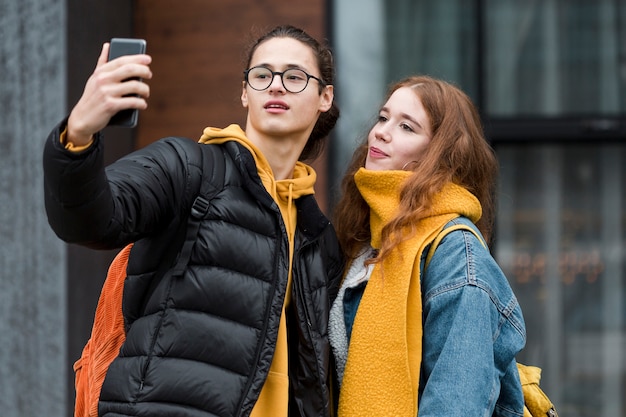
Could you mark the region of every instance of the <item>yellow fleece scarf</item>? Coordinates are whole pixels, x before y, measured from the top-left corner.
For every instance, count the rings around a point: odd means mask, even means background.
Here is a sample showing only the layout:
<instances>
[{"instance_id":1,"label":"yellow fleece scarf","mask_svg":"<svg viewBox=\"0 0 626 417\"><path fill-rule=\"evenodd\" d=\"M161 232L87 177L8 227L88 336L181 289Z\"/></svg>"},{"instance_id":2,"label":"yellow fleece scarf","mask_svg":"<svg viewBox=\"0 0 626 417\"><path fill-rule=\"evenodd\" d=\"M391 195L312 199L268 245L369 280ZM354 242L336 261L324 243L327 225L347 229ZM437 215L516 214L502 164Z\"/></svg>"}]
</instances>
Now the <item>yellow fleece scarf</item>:
<instances>
[{"instance_id":1,"label":"yellow fleece scarf","mask_svg":"<svg viewBox=\"0 0 626 417\"><path fill-rule=\"evenodd\" d=\"M422 308L420 284L420 258L424 249L436 236L450 220L463 214L475 222L481 217L480 202L464 188L451 183L445 186L434 198L430 212L415 225L415 233L411 238L400 243L381 264L376 264L359 305L352 331L345 371L340 392L339 417L377 416L414 417L418 414L418 394L422 347ZM380 248L382 227L395 217L399 204L399 191L402 184L412 173L404 171L370 171L362 168L355 175L356 186L370 207L370 223L373 248Z\"/></svg>"},{"instance_id":2,"label":"yellow fleece scarf","mask_svg":"<svg viewBox=\"0 0 626 417\"><path fill-rule=\"evenodd\" d=\"M289 244L289 269L287 290L280 320L275 352L268 376L257 401L251 413L251 417L287 417L288 413L289 392L288 385L288 357L287 334L285 310L290 301L295 230L297 218L297 210L292 201L304 195L314 194L314 186L316 179L316 174L313 168L301 162L297 163L294 169L293 178L276 181L272 169L264 155L247 137L242 129L235 123L223 129L209 127L205 128L199 142L220 144L229 141L235 141L241 144L249 150L255 159L258 173L265 188L279 206L287 231Z\"/></svg>"}]
</instances>

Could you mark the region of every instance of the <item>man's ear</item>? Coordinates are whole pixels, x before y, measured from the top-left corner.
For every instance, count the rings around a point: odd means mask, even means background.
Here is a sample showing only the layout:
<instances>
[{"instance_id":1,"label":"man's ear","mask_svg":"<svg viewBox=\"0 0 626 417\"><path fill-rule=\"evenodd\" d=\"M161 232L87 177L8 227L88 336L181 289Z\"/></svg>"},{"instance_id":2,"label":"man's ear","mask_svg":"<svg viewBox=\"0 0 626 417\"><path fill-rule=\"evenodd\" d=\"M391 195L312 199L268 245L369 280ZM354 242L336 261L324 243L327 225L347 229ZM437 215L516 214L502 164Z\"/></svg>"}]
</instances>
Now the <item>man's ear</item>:
<instances>
[{"instance_id":1,"label":"man's ear","mask_svg":"<svg viewBox=\"0 0 626 417\"><path fill-rule=\"evenodd\" d=\"M249 107L248 106L248 102L246 86L246 82L244 81L242 81L242 93L241 98L242 106L245 108Z\"/></svg>"},{"instance_id":2,"label":"man's ear","mask_svg":"<svg viewBox=\"0 0 626 417\"><path fill-rule=\"evenodd\" d=\"M333 102L334 96L334 85L327 85L323 90L320 96L320 105L319 109L322 113L328 111L331 107Z\"/></svg>"}]
</instances>

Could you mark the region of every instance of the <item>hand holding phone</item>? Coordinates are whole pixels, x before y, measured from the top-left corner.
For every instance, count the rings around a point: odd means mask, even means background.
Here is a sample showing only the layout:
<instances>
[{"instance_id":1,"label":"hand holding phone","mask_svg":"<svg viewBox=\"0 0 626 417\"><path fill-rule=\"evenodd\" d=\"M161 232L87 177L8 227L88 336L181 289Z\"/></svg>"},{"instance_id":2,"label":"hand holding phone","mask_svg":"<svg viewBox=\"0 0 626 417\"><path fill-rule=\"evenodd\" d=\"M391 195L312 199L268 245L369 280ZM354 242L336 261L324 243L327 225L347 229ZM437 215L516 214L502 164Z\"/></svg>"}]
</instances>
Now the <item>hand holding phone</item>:
<instances>
[{"instance_id":1,"label":"hand holding phone","mask_svg":"<svg viewBox=\"0 0 626 417\"><path fill-rule=\"evenodd\" d=\"M146 53L146 42L144 39L126 38L111 38L108 59L110 61L121 56L127 55L142 54ZM137 125L138 117L138 109L125 109L114 115L110 120L108 124L110 126L134 127Z\"/></svg>"}]
</instances>

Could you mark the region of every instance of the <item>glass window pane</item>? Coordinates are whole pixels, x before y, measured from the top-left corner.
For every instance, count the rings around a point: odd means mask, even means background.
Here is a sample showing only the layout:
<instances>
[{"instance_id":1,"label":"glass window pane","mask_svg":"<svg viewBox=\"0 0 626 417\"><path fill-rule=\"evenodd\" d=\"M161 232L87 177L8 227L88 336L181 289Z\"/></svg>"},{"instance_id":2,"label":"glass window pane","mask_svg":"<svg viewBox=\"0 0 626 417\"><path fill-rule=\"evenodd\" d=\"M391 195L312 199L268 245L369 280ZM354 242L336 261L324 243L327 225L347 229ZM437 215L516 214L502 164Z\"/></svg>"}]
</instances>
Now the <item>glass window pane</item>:
<instances>
[{"instance_id":1,"label":"glass window pane","mask_svg":"<svg viewBox=\"0 0 626 417\"><path fill-rule=\"evenodd\" d=\"M626 416L624 397L626 390L626 212L626 146L618 144L560 146L541 144L498 144L497 151L501 166L501 180L499 186L499 206L495 255L512 284L524 311L528 336L527 346L518 358L523 363L534 364L543 368L542 386L555 402L561 414L588 417Z\"/></svg>"},{"instance_id":2,"label":"glass window pane","mask_svg":"<svg viewBox=\"0 0 626 417\"><path fill-rule=\"evenodd\" d=\"M452 82L460 86L475 101L478 97L478 59L477 36L478 24L476 3L462 0L416 1L384 1L386 17L387 55L387 82L393 82L409 75L426 74Z\"/></svg>"},{"instance_id":3,"label":"glass window pane","mask_svg":"<svg viewBox=\"0 0 626 417\"><path fill-rule=\"evenodd\" d=\"M485 37L486 65L486 99L487 111L490 116L511 116L515 115L548 116L587 114L615 115L626 113L626 2L615 0L588 1L584 0L505 1L499 0L487 0Z\"/></svg>"}]
</instances>

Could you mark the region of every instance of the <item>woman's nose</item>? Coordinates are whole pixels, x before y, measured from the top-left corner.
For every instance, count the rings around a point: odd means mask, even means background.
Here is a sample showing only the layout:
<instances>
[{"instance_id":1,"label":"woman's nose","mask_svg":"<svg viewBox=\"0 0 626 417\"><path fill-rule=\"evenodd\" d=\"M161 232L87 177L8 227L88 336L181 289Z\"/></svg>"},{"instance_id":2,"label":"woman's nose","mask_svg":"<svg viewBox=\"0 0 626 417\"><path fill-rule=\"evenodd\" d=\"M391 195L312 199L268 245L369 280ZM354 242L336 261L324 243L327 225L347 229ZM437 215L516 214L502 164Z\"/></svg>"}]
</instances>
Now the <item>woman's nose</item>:
<instances>
[{"instance_id":1,"label":"woman's nose","mask_svg":"<svg viewBox=\"0 0 626 417\"><path fill-rule=\"evenodd\" d=\"M391 141L391 137L388 131L385 127L377 127L379 128L375 128L374 134L375 138L381 140L385 142Z\"/></svg>"}]
</instances>

